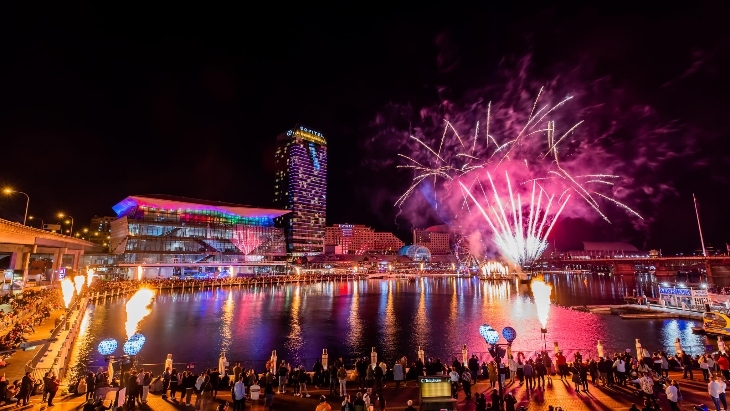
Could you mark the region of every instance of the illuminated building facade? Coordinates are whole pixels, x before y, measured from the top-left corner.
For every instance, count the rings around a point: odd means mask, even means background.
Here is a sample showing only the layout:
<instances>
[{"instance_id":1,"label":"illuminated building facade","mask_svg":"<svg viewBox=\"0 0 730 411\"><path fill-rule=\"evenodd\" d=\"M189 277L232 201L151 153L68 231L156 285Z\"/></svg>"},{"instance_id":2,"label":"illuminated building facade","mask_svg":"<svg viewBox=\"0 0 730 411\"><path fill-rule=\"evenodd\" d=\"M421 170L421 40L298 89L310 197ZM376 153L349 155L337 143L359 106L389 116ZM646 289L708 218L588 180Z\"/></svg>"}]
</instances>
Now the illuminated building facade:
<instances>
[{"instance_id":1,"label":"illuminated building facade","mask_svg":"<svg viewBox=\"0 0 730 411\"><path fill-rule=\"evenodd\" d=\"M426 228L427 229L415 229L413 232L413 244L427 247L433 255L443 255L451 253L450 238L450 233L447 225L439 225Z\"/></svg>"},{"instance_id":2,"label":"illuminated building facade","mask_svg":"<svg viewBox=\"0 0 730 411\"><path fill-rule=\"evenodd\" d=\"M283 229L274 227L274 219L285 214L285 210L255 208L234 204L161 195L148 196L130 196L112 207L118 218L111 223L110 253L118 255L117 263L156 264L203 264L257 262L281 259L286 255Z\"/></svg>"},{"instance_id":3,"label":"illuminated building facade","mask_svg":"<svg viewBox=\"0 0 730 411\"><path fill-rule=\"evenodd\" d=\"M364 225L350 224L337 224L325 228L325 243L328 253L339 254L363 254L367 252L386 253L390 253L394 254L403 247L404 243L394 235L388 232L376 232L371 228Z\"/></svg>"},{"instance_id":4,"label":"illuminated building facade","mask_svg":"<svg viewBox=\"0 0 730 411\"><path fill-rule=\"evenodd\" d=\"M275 207L291 211L276 221L284 230L286 241L286 250L288 257L293 258L320 254L324 252L325 240L327 185L327 150L325 136L321 133L297 124L295 127L278 136L275 156L276 174L274 199Z\"/></svg>"},{"instance_id":5,"label":"illuminated building facade","mask_svg":"<svg viewBox=\"0 0 730 411\"><path fill-rule=\"evenodd\" d=\"M399 250L404 246L404 242L397 237L393 234L389 232L374 232L374 246L373 251L380 253L395 253Z\"/></svg>"}]
</instances>

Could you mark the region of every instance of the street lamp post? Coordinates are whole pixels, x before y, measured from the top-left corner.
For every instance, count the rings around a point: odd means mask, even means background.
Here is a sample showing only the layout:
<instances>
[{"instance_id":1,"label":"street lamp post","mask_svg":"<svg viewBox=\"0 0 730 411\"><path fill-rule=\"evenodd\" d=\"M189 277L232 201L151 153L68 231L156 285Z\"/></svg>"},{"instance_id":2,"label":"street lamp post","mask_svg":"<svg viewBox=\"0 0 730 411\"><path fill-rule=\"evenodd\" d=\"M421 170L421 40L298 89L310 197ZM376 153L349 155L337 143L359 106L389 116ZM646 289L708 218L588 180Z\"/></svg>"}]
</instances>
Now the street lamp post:
<instances>
[{"instance_id":1,"label":"street lamp post","mask_svg":"<svg viewBox=\"0 0 730 411\"><path fill-rule=\"evenodd\" d=\"M70 221L70 233L73 233L73 230L74 220L72 216L68 216L63 213L58 213L58 217L63 219L64 218L68 218Z\"/></svg>"},{"instance_id":2,"label":"street lamp post","mask_svg":"<svg viewBox=\"0 0 730 411\"><path fill-rule=\"evenodd\" d=\"M44 222L42 218L37 218L41 221L41 225L40 228L43 229L45 228L45 226ZM28 220L33 220L36 218L33 216L28 216Z\"/></svg>"},{"instance_id":3,"label":"street lamp post","mask_svg":"<svg viewBox=\"0 0 730 411\"><path fill-rule=\"evenodd\" d=\"M14 190L10 188L5 188L3 191L4 193L9 195L12 194L16 193L25 195L27 199L26 204L25 212L24 216L23 225L26 225L26 223L28 215L29 197L26 193Z\"/></svg>"}]
</instances>

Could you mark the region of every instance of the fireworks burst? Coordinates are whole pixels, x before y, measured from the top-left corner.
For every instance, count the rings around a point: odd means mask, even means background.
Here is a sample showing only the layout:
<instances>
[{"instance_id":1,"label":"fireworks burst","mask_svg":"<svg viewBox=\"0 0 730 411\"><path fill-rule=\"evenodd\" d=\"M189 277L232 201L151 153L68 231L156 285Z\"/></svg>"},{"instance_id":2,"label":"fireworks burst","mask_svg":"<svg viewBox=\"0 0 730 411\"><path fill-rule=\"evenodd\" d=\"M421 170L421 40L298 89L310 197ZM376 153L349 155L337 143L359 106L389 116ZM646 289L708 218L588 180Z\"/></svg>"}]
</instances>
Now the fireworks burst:
<instances>
[{"instance_id":1,"label":"fireworks burst","mask_svg":"<svg viewBox=\"0 0 730 411\"><path fill-rule=\"evenodd\" d=\"M560 135L556 134L556 123L547 118L571 99L570 95L554 105L540 105L541 88L524 125L515 129L517 133L513 138L499 139L489 133L493 115L491 103L487 106L486 123L482 129L477 121L472 137L462 136L450 121L445 120L440 141L432 146L414 134L410 136L424 156L399 154L407 163L397 167L414 170L414 176L409 187L396 202L396 206L402 206L415 190L424 184L432 185L437 207L442 206L458 195L460 206L456 212L475 213L483 218L478 228L490 231L494 243L506 259L523 266L529 265L547 249L547 238L560 215L573 198L579 198L606 221L611 222L602 209L602 199L636 217L643 218L637 212L611 195L598 192L602 189L613 187L619 176L611 174L585 173L574 175L570 172L570 164L564 166L560 156L562 143L577 130L582 122L576 123ZM503 180L492 177L504 174ZM437 188L437 181L443 182Z\"/></svg>"}]
</instances>

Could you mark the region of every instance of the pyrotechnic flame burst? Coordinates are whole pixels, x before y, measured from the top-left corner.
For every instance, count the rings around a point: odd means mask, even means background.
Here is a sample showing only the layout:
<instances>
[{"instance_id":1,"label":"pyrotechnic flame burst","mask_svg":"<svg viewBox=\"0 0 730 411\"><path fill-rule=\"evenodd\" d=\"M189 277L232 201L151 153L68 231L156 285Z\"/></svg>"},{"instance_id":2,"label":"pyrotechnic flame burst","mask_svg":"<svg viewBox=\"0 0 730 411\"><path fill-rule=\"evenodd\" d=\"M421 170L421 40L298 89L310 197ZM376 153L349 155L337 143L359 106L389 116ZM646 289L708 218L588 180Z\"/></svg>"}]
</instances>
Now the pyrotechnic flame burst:
<instances>
[{"instance_id":1,"label":"pyrotechnic flame burst","mask_svg":"<svg viewBox=\"0 0 730 411\"><path fill-rule=\"evenodd\" d=\"M78 275L76 276L75 276L73 280L75 285L75 288L77 295L80 295L84 284L86 280L84 276Z\"/></svg>"},{"instance_id":2,"label":"pyrotechnic flame burst","mask_svg":"<svg viewBox=\"0 0 730 411\"><path fill-rule=\"evenodd\" d=\"M153 290L146 288L141 288L129 300L126 305L126 309L127 319L125 323L125 330L128 338L130 338L136 333L138 326L142 319L151 313L151 309L149 308L155 295Z\"/></svg>"},{"instance_id":3,"label":"pyrotechnic flame burst","mask_svg":"<svg viewBox=\"0 0 730 411\"><path fill-rule=\"evenodd\" d=\"M543 328L546 328L547 321L551 302L550 299L552 291L552 287L541 280L533 280L531 283L531 287L539 320Z\"/></svg>"},{"instance_id":4,"label":"pyrotechnic flame burst","mask_svg":"<svg viewBox=\"0 0 730 411\"><path fill-rule=\"evenodd\" d=\"M457 186L463 198L461 209L471 213L473 206L483 218L495 244L505 258L520 265L529 265L542 254L547 246L547 239L556 221L573 195L578 196L606 221L611 223L602 210L598 200L605 200L637 217L642 218L637 212L611 196L600 193L597 189L613 186L617 175L585 173L573 176L567 167L562 166L559 154L560 143L573 134L582 122L578 122L556 138L555 122L545 118L570 100L570 95L557 104L538 107L541 89L524 124L513 138L500 141L490 134L491 102L487 108L485 131L481 131L477 122L473 137L461 136L452 123L446 120L437 150L415 135L410 136L425 156L397 154L408 162L397 167L412 169L415 173L411 185L396 202L400 207L421 184L432 184L437 203L455 196L447 191ZM437 179L443 180L446 193L436 192ZM492 177L504 173L504 181Z\"/></svg>"},{"instance_id":5,"label":"pyrotechnic flame burst","mask_svg":"<svg viewBox=\"0 0 730 411\"><path fill-rule=\"evenodd\" d=\"M86 279L86 283L87 287L90 287L93 280L94 272L94 270L93 269L89 269L87 272Z\"/></svg>"},{"instance_id":6,"label":"pyrotechnic flame burst","mask_svg":"<svg viewBox=\"0 0 730 411\"><path fill-rule=\"evenodd\" d=\"M68 278L64 278L61 282L61 286L63 297L65 307L68 308L73 298L75 289L74 284L72 280Z\"/></svg>"}]
</instances>

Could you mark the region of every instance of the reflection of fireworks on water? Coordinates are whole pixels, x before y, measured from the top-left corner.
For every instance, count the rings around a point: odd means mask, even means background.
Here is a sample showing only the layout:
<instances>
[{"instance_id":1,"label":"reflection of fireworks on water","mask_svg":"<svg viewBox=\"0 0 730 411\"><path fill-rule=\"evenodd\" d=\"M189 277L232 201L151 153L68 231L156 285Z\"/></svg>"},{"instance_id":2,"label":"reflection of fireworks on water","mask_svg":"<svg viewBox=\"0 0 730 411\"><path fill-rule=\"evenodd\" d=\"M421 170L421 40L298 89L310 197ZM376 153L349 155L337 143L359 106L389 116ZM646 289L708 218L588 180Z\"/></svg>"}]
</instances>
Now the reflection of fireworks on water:
<instances>
[{"instance_id":1,"label":"reflection of fireworks on water","mask_svg":"<svg viewBox=\"0 0 730 411\"><path fill-rule=\"evenodd\" d=\"M556 136L555 123L545 118L572 98L567 97L555 105L546 104L538 108L541 90L526 121L514 138L499 142L490 132L491 104L487 107L486 126L481 130L477 121L473 136L461 136L452 122L446 121L436 149L414 135L410 136L424 156L397 154L408 162L397 167L412 169L415 173L410 186L396 202L395 206L401 206L418 187L424 184L431 184L437 208L458 195L461 210L471 213L473 208L484 219L479 226L489 229L493 241L504 257L520 265L528 265L541 255L547 246L547 239L556 221L572 197L579 197L606 221L610 222L598 201L605 200L641 219L637 212L611 196L596 191L606 187L612 187L619 176L609 174L585 173L574 175L562 163L559 154L560 144L577 129L581 122L574 125L561 135ZM438 191L436 182L441 179L445 192ZM504 180L493 177L504 174ZM460 195L453 192L455 188L460 191Z\"/></svg>"},{"instance_id":2,"label":"reflection of fireworks on water","mask_svg":"<svg viewBox=\"0 0 730 411\"><path fill-rule=\"evenodd\" d=\"M155 294L153 290L146 288L141 288L129 300L126 305L126 309L127 319L125 323L125 330L128 338L135 334L137 330L140 321L152 312L149 307Z\"/></svg>"},{"instance_id":3,"label":"reflection of fireworks on water","mask_svg":"<svg viewBox=\"0 0 730 411\"><path fill-rule=\"evenodd\" d=\"M552 291L552 287L541 280L533 280L531 283L531 287L539 320L543 328L547 328L546 327L550 306L550 299Z\"/></svg>"},{"instance_id":4,"label":"reflection of fireworks on water","mask_svg":"<svg viewBox=\"0 0 730 411\"><path fill-rule=\"evenodd\" d=\"M74 284L72 280L68 278L64 278L61 282L61 286L65 307L68 308L73 298L75 289Z\"/></svg>"}]
</instances>

